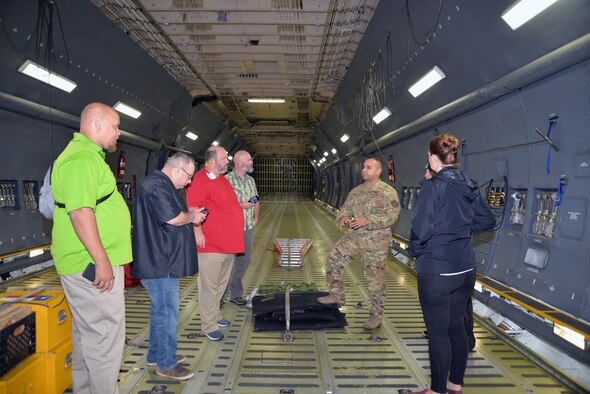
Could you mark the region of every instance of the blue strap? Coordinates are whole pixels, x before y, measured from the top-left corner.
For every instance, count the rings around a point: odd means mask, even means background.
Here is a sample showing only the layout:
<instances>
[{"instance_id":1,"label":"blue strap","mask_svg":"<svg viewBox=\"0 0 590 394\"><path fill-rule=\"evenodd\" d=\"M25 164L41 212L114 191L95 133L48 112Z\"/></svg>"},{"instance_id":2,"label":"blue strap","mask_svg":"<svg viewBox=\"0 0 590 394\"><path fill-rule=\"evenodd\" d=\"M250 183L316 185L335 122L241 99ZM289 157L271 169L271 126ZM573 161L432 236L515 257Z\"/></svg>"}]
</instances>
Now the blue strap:
<instances>
[{"instance_id":1,"label":"blue strap","mask_svg":"<svg viewBox=\"0 0 590 394\"><path fill-rule=\"evenodd\" d=\"M547 174L550 174L551 153L552 147L553 146L549 145L548 150L548 154L547 158L546 167ZM550 120L549 128L547 134L547 138L550 139L551 137L551 133L553 126L555 122L551 121Z\"/></svg>"},{"instance_id":2,"label":"blue strap","mask_svg":"<svg viewBox=\"0 0 590 394\"><path fill-rule=\"evenodd\" d=\"M555 206L560 206L562 201L563 193L564 195L565 178L563 177L561 177L559 181L557 192L557 197L555 202Z\"/></svg>"}]
</instances>

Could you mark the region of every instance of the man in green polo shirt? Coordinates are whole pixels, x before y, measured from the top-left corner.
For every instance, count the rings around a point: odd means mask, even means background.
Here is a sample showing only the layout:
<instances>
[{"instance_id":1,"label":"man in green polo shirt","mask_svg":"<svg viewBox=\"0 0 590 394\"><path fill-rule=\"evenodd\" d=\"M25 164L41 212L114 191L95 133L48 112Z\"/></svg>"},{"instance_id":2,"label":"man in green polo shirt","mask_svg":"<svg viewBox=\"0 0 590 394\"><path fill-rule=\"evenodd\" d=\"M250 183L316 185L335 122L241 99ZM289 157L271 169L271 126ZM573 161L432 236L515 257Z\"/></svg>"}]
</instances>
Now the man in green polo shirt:
<instances>
[{"instance_id":1,"label":"man in green polo shirt","mask_svg":"<svg viewBox=\"0 0 590 394\"><path fill-rule=\"evenodd\" d=\"M107 393L118 393L117 382L125 338L124 290L124 274L122 265L129 263L132 259L130 230L131 224L129 211L123 198L117 191L114 175L106 163L103 149L114 153L119 135L119 115L110 107L100 103L91 103L82 110L80 129L57 159L52 172L52 190L56 203L51 250L56 268L72 313L72 342L73 350L72 375L74 392ZM95 264L95 277L92 282L81 275L90 263Z\"/></svg>"}]
</instances>

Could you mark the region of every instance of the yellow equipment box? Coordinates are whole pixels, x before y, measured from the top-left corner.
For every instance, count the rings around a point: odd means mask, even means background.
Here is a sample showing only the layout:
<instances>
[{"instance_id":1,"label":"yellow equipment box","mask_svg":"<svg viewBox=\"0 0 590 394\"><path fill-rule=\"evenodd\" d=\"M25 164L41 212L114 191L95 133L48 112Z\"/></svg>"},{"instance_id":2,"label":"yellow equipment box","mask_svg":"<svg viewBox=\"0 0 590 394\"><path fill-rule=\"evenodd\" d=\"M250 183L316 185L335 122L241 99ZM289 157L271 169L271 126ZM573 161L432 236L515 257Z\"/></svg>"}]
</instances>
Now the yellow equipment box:
<instances>
[{"instance_id":1,"label":"yellow equipment box","mask_svg":"<svg viewBox=\"0 0 590 394\"><path fill-rule=\"evenodd\" d=\"M42 393L46 392L47 386L46 359L45 355L39 354L33 354L26 359L14 369L0 379L0 394Z\"/></svg>"},{"instance_id":2,"label":"yellow equipment box","mask_svg":"<svg viewBox=\"0 0 590 394\"><path fill-rule=\"evenodd\" d=\"M54 348L52 352L46 353L42 353L46 359L46 382L47 386L44 393L51 394L62 394L72 383L72 346L71 339L69 338Z\"/></svg>"},{"instance_id":3,"label":"yellow equipment box","mask_svg":"<svg viewBox=\"0 0 590 394\"><path fill-rule=\"evenodd\" d=\"M72 319L70 310L63 291L57 290L45 290L31 295L13 305L28 306L36 313L36 352L48 352L53 351L53 348L71 336L71 329ZM14 291L0 294L0 303L12 301L31 292L30 291Z\"/></svg>"}]
</instances>

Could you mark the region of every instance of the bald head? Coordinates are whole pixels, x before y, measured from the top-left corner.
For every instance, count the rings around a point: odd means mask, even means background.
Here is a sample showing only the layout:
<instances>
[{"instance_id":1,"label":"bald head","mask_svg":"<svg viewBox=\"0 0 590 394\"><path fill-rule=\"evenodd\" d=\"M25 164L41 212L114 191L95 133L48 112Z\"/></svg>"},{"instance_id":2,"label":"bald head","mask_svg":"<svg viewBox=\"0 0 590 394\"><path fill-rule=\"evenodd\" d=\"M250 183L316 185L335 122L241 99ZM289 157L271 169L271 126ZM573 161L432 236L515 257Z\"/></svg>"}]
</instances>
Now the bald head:
<instances>
[{"instance_id":1,"label":"bald head","mask_svg":"<svg viewBox=\"0 0 590 394\"><path fill-rule=\"evenodd\" d=\"M116 145L120 132L118 128L120 123L120 119L118 113L112 108L104 104L95 102L87 105L83 110L80 117L80 133L86 136L102 148L110 152L116 151Z\"/></svg>"},{"instance_id":2,"label":"bald head","mask_svg":"<svg viewBox=\"0 0 590 394\"><path fill-rule=\"evenodd\" d=\"M236 152L234 156L234 162L235 170L238 174L242 176L246 173L252 173L254 169L253 166L253 161L251 156L248 152L244 150L239 150L241 151Z\"/></svg>"},{"instance_id":3,"label":"bald head","mask_svg":"<svg viewBox=\"0 0 590 394\"><path fill-rule=\"evenodd\" d=\"M363 162L362 177L364 182L371 185L376 183L379 181L382 170L382 164L380 160L373 158L368 158Z\"/></svg>"}]
</instances>

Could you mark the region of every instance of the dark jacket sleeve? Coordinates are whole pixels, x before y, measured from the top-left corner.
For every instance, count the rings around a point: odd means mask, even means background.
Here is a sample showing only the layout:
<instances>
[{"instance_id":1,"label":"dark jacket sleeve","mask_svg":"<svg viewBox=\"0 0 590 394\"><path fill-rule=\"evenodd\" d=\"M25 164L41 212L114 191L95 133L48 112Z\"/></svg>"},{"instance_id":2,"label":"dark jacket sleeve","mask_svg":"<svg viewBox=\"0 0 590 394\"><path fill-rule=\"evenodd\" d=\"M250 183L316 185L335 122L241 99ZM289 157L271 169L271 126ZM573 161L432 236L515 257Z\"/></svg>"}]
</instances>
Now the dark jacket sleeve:
<instances>
[{"instance_id":1,"label":"dark jacket sleeve","mask_svg":"<svg viewBox=\"0 0 590 394\"><path fill-rule=\"evenodd\" d=\"M489 206L483 197L479 193L473 202L474 214L473 223L471 228L473 234L478 234L483 232L488 231L493 229L496 223L494 214Z\"/></svg>"},{"instance_id":2,"label":"dark jacket sleeve","mask_svg":"<svg viewBox=\"0 0 590 394\"><path fill-rule=\"evenodd\" d=\"M422 254L428 242L432 236L432 223L434 222L435 208L436 207L434 185L432 181L426 181L421 183L421 188L419 197L413 212L411 233L410 238L410 244L408 252L412 257L417 258Z\"/></svg>"}]
</instances>

